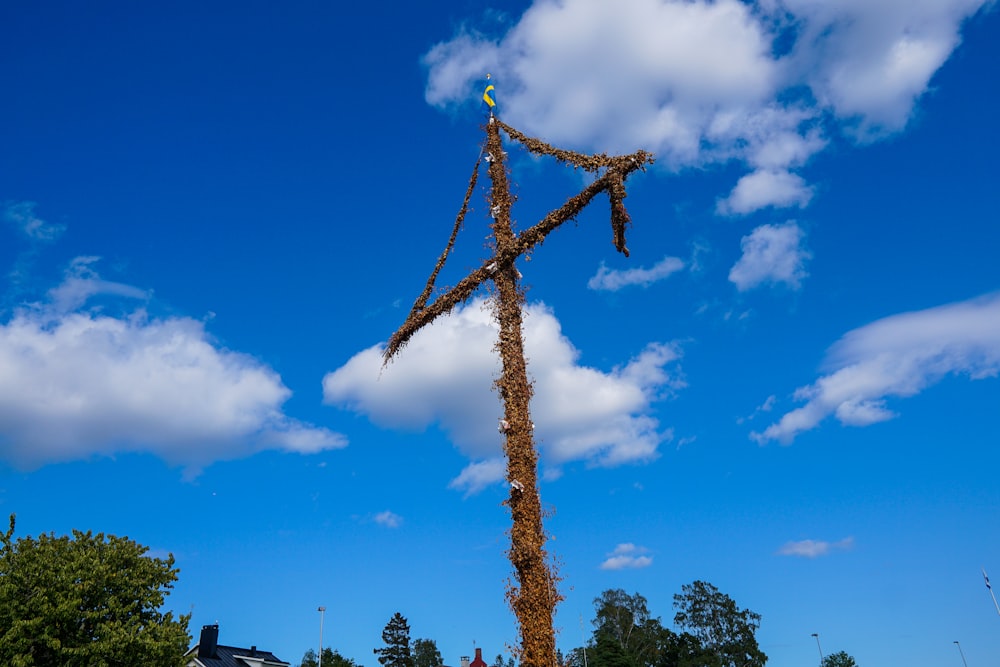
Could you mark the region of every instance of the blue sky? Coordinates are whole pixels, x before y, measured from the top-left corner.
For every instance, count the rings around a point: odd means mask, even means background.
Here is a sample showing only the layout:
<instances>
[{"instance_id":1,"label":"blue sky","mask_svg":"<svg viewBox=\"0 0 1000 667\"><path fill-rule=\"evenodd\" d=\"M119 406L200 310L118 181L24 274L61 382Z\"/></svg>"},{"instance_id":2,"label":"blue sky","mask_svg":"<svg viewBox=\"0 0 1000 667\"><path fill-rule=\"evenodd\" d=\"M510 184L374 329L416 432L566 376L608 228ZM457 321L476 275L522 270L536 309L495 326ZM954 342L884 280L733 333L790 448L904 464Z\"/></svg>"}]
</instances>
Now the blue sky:
<instances>
[{"instance_id":1,"label":"blue sky","mask_svg":"<svg viewBox=\"0 0 1000 667\"><path fill-rule=\"evenodd\" d=\"M382 627L396 610L409 618L413 636L435 639L449 665L479 645L490 659L517 639L502 593L508 576L494 357L488 293L421 334L383 371L378 354L419 293L449 235L483 139L479 97L486 72L495 78L500 117L528 134L577 151L656 152L656 165L629 180L630 259L614 253L604 200L558 231L520 267L529 288L526 331L550 545L563 577L559 647L579 646L596 596L609 587L640 593L668 625L673 594L695 579L705 579L764 617L758 638L773 667L812 664L818 632L824 652L847 650L863 665L958 666L957 639L971 666L996 663L1000 622L979 570L1000 573L996 417L1000 403L1000 279L996 156L1000 147L1000 17L982 0L814 3L807 0L481 3L448 4L219 3L6 3L0 18L0 510L17 513L19 535L77 528L126 535L176 558L182 573L169 605L193 614L192 629L218 621L223 643L261 646L293 662L318 641L318 605L326 606L325 643L371 667ZM584 176L509 147L517 224L525 228L584 186ZM485 258L489 219L484 176L441 284L453 284Z\"/></svg>"}]
</instances>

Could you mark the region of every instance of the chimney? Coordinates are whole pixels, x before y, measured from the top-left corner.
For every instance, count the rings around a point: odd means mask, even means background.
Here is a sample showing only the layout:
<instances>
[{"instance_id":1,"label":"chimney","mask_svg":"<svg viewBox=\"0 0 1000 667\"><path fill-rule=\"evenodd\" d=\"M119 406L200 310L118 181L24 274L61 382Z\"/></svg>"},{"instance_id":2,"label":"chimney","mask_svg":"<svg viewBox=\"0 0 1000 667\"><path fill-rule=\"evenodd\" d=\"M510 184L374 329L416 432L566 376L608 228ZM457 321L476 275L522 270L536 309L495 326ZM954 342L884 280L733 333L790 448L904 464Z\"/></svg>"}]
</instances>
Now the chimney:
<instances>
[{"instance_id":1,"label":"chimney","mask_svg":"<svg viewBox=\"0 0 1000 667\"><path fill-rule=\"evenodd\" d=\"M461 666L462 667L470 667L470 660L468 656L461 656L460 662Z\"/></svg>"},{"instance_id":2,"label":"chimney","mask_svg":"<svg viewBox=\"0 0 1000 667\"><path fill-rule=\"evenodd\" d=\"M204 625L201 631L200 640L198 646L197 658L217 658L217 650L219 626L217 625Z\"/></svg>"},{"instance_id":3,"label":"chimney","mask_svg":"<svg viewBox=\"0 0 1000 667\"><path fill-rule=\"evenodd\" d=\"M257 649L256 645L252 645L250 648L250 652L249 656L251 657L255 657L256 655Z\"/></svg>"},{"instance_id":4,"label":"chimney","mask_svg":"<svg viewBox=\"0 0 1000 667\"><path fill-rule=\"evenodd\" d=\"M482 649L477 647L475 650L475 658L468 667L488 667L487 663L483 660L482 655Z\"/></svg>"}]
</instances>

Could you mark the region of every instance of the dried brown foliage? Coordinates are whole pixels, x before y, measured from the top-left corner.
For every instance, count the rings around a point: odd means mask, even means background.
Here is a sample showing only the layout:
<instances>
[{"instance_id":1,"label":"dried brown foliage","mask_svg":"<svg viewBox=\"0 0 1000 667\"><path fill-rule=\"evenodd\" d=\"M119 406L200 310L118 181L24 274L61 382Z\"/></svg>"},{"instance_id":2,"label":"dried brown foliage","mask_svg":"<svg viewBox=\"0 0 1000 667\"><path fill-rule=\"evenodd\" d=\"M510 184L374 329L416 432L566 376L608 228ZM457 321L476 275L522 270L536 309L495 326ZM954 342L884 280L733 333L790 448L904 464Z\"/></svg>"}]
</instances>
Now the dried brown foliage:
<instances>
[{"instance_id":1,"label":"dried brown foliage","mask_svg":"<svg viewBox=\"0 0 1000 667\"><path fill-rule=\"evenodd\" d=\"M512 519L508 556L514 568L514 580L507 586L507 599L517 619L521 641L516 653L523 667L556 667L555 636L553 621L555 606L562 598L557 589L558 577L549 563L542 521L543 515L537 483L537 451L534 445L529 405L533 390L527 374L522 332L522 319L525 297L515 262L544 241L547 235L583 210L599 192L606 191L610 199L613 244L627 256L624 233L631 220L624 206L626 177L652 162L652 156L644 151L624 156L586 155L554 148L543 141L527 137L493 117L487 127L486 153L492 185L490 194L494 255L472 273L427 305L435 280L452 248L466 211L480 165L478 160L449 242L404 324L391 336L383 356L387 363L417 331L470 297L484 283L491 280L496 289L492 304L500 330L496 348L502 359L502 371L495 384L504 405L503 434L510 494L505 504L509 507ZM510 214L512 202L500 129L534 153L551 156L560 161L599 174L595 181L531 227L518 234L513 229Z\"/></svg>"},{"instance_id":2,"label":"dried brown foliage","mask_svg":"<svg viewBox=\"0 0 1000 667\"><path fill-rule=\"evenodd\" d=\"M447 248L440 258L421 296L417 299L406 320L390 338L383 353L384 362L390 361L418 330L470 298L482 284L492 279L497 271L512 266L516 260L544 242L546 236L567 221L573 219L601 192L607 191L611 204L611 220L614 247L628 257L628 250L625 243L625 231L631 221L623 202L626 195L624 183L628 175L653 163L653 155L642 150L628 155L610 157L602 154L590 156L554 148L541 140L529 138L495 118L489 127L499 127L537 154L550 155L562 161L589 171L605 170L602 174L575 196L569 197L562 206L552 211L536 224L516 235L511 231L512 243L502 245L497 242L494 255L449 290L437 297L430 305L425 305L433 289L434 281L452 246L477 178L479 161L473 175L461 210ZM508 212L512 199L508 189L503 195L495 195L491 205L505 207ZM493 165L503 161L502 144L495 155L487 148Z\"/></svg>"},{"instance_id":3,"label":"dried brown foliage","mask_svg":"<svg viewBox=\"0 0 1000 667\"><path fill-rule=\"evenodd\" d=\"M412 317L417 312L423 309L429 297L433 290L436 279L454 246L458 233L461 228L468 210L468 205L478 179L478 174L481 163L482 154L476 161L462 205L454 223L452 233L427 282L424 290L415 302L408 317Z\"/></svg>"}]
</instances>

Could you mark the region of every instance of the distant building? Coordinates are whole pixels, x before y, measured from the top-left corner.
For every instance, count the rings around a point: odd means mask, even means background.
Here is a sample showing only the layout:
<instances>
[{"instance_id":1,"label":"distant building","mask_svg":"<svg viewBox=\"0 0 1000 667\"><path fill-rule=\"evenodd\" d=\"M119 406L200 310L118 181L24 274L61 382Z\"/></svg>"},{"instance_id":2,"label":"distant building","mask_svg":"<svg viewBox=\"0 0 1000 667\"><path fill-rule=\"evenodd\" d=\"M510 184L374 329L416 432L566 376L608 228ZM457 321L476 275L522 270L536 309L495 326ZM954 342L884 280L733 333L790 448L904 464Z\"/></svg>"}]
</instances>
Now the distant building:
<instances>
[{"instance_id":1,"label":"distant building","mask_svg":"<svg viewBox=\"0 0 1000 667\"><path fill-rule=\"evenodd\" d=\"M483 660L482 655L482 648L475 648L475 659L471 662L470 667L488 667L487 663Z\"/></svg>"},{"instance_id":2,"label":"distant building","mask_svg":"<svg viewBox=\"0 0 1000 667\"><path fill-rule=\"evenodd\" d=\"M461 656L461 667L488 667L488 665L482 658L482 648L475 648L475 659L470 662L469 657L467 656Z\"/></svg>"},{"instance_id":3,"label":"distant building","mask_svg":"<svg viewBox=\"0 0 1000 667\"><path fill-rule=\"evenodd\" d=\"M188 659L187 667L290 667L290 663L281 660L270 652L258 650L256 646L244 648L222 645L218 643L219 625L206 625L202 627L199 643L189 650L186 655Z\"/></svg>"}]
</instances>

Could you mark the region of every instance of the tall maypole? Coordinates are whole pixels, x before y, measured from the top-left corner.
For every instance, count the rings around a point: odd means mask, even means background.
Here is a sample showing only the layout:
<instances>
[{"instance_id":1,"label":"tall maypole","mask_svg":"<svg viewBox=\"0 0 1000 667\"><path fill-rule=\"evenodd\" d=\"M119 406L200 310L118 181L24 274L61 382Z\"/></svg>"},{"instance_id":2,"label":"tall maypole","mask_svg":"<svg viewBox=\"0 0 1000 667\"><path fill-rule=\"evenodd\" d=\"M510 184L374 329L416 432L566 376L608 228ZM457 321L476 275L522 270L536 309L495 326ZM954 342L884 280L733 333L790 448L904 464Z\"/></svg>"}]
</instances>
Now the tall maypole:
<instances>
[{"instance_id":1,"label":"tall maypole","mask_svg":"<svg viewBox=\"0 0 1000 667\"><path fill-rule=\"evenodd\" d=\"M537 483L538 456L533 437L533 425L529 408L532 391L524 353L522 316L526 298L515 261L542 242L548 234L583 210L599 192L606 192L610 200L614 247L628 256L624 231L630 220L623 204L627 176L653 162L650 154L642 150L627 156L586 155L554 148L539 140L529 138L499 120L494 114L493 84L488 85L483 101L490 107L484 151L491 183L490 202L493 254L483 265L428 305L435 279L450 252L464 219L481 164L477 162L451 236L432 273L405 322L388 341L383 357L388 363L417 331L471 297L483 282L491 281L495 284L494 315L500 328L497 346L502 362L500 377L495 381L503 406L503 418L500 422L510 492L507 502L512 518L508 555L516 575L506 594L518 623L520 638L519 662L525 667L556 667L554 609L561 597L557 589L557 578L549 564L545 544L540 496ZM596 174L593 182L533 226L517 234L511 220L512 201L501 129L531 152L552 157Z\"/></svg>"}]
</instances>

